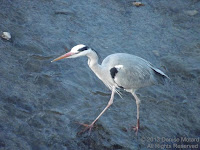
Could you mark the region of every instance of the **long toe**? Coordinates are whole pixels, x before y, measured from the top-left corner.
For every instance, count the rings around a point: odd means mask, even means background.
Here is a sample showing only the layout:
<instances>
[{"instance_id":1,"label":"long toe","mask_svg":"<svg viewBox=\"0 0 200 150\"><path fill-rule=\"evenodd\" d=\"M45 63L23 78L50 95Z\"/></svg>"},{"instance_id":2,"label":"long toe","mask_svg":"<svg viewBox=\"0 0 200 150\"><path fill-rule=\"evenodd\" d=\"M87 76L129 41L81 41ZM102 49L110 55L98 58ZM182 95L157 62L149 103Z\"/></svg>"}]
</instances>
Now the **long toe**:
<instances>
[{"instance_id":1,"label":"long toe","mask_svg":"<svg viewBox=\"0 0 200 150\"><path fill-rule=\"evenodd\" d=\"M139 126L134 126L133 129L135 132L136 136L137 136L139 128L137 127Z\"/></svg>"},{"instance_id":2,"label":"long toe","mask_svg":"<svg viewBox=\"0 0 200 150\"><path fill-rule=\"evenodd\" d=\"M81 134L88 130L89 130L89 136L94 125L93 124L87 125L89 124L79 123L81 125L85 127L83 130L78 133L79 134Z\"/></svg>"}]
</instances>

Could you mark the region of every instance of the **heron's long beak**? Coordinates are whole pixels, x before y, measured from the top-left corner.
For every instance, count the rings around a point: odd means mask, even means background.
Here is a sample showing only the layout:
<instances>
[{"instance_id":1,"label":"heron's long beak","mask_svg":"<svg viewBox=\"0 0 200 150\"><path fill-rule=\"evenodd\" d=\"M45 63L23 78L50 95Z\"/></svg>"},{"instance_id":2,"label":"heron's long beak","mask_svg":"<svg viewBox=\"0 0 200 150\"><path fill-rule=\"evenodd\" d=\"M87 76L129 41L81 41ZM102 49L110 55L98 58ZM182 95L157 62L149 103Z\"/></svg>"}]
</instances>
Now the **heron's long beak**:
<instances>
[{"instance_id":1,"label":"heron's long beak","mask_svg":"<svg viewBox=\"0 0 200 150\"><path fill-rule=\"evenodd\" d=\"M69 52L51 61L52 62L54 62L68 57L73 55L75 53Z\"/></svg>"}]
</instances>

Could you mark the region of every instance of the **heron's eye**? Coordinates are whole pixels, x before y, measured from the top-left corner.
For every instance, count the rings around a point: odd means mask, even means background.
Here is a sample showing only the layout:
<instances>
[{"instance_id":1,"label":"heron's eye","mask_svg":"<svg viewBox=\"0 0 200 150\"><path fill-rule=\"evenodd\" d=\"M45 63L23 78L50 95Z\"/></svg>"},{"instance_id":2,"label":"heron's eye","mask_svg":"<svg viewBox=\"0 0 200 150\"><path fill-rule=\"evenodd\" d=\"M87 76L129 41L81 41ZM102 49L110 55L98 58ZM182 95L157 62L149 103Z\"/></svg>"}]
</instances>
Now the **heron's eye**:
<instances>
[{"instance_id":1,"label":"heron's eye","mask_svg":"<svg viewBox=\"0 0 200 150\"><path fill-rule=\"evenodd\" d=\"M87 48L89 47L85 46L83 47L78 50L79 52L84 51L89 49Z\"/></svg>"}]
</instances>

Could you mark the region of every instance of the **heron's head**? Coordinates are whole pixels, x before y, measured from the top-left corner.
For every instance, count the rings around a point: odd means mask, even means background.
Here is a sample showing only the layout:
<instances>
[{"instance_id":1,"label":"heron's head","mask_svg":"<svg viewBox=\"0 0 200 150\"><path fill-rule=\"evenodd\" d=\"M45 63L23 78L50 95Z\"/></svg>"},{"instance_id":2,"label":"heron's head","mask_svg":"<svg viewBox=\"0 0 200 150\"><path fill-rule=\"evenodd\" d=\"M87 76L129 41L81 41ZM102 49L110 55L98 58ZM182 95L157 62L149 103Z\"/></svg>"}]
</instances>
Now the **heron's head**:
<instances>
[{"instance_id":1,"label":"heron's head","mask_svg":"<svg viewBox=\"0 0 200 150\"><path fill-rule=\"evenodd\" d=\"M74 46L71 50L71 51L55 59L50 62L52 62L66 58L74 58L78 57L85 56L92 52L92 49L85 45L81 44Z\"/></svg>"}]
</instances>

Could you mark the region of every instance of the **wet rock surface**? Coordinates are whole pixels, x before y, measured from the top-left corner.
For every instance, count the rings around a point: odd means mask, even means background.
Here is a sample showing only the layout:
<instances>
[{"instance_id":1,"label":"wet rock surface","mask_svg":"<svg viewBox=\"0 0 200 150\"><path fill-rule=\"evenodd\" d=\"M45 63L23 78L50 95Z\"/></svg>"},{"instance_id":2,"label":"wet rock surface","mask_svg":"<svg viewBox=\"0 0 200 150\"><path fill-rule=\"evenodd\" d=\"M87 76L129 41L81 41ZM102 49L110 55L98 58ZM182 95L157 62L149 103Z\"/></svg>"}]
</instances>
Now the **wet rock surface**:
<instances>
[{"instance_id":1,"label":"wet rock surface","mask_svg":"<svg viewBox=\"0 0 200 150\"><path fill-rule=\"evenodd\" d=\"M177 0L175 4L172 0L160 1L143 0L144 7L134 7L131 1L94 1L38 0L15 1L7 0L0 0L0 32L7 31L12 34L12 41L0 40L0 149L33 149L37 150L60 149L148 149L148 144L164 144L171 145L175 143L189 145L200 144L196 142L187 142L149 141L149 138L179 138L183 137L200 138L200 91L200 16L199 12L200 4L199 0ZM111 53L123 52L137 55L146 59L169 75L172 81L164 86L160 85L142 89L137 92L142 102L140 110L141 122L141 129L137 138L130 128L136 124L136 102L130 94L123 92L123 100L119 96L115 97L114 103L108 111L98 121L90 136L86 133L78 135L82 128L75 122L90 123L108 103L110 91L97 78L87 65L87 58L80 58L67 60L51 63L50 61L65 52L65 47L69 48L80 43L85 44L95 49L104 58Z\"/></svg>"}]
</instances>

